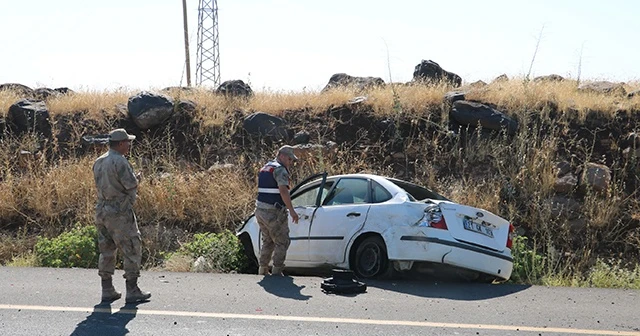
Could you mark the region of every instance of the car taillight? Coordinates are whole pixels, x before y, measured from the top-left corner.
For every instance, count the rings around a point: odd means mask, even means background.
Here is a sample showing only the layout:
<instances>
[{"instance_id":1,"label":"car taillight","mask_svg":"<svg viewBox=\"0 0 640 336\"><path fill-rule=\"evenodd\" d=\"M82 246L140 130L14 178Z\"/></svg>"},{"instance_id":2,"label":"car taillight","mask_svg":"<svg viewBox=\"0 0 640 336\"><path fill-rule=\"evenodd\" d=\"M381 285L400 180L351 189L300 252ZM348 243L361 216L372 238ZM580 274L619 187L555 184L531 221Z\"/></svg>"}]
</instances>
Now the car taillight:
<instances>
[{"instance_id":1,"label":"car taillight","mask_svg":"<svg viewBox=\"0 0 640 336\"><path fill-rule=\"evenodd\" d=\"M513 244L513 240L515 237L515 227L511 224L509 224L509 231L507 240L506 245L507 248L511 249Z\"/></svg>"},{"instance_id":2,"label":"car taillight","mask_svg":"<svg viewBox=\"0 0 640 336\"><path fill-rule=\"evenodd\" d=\"M448 230L444 216L440 215L440 219L436 221L431 221L428 226L439 229Z\"/></svg>"},{"instance_id":3,"label":"car taillight","mask_svg":"<svg viewBox=\"0 0 640 336\"><path fill-rule=\"evenodd\" d=\"M432 205L426 209L424 214L420 221L416 223L418 225L422 227L430 227L439 229L448 230L446 222L444 217L438 205Z\"/></svg>"}]
</instances>

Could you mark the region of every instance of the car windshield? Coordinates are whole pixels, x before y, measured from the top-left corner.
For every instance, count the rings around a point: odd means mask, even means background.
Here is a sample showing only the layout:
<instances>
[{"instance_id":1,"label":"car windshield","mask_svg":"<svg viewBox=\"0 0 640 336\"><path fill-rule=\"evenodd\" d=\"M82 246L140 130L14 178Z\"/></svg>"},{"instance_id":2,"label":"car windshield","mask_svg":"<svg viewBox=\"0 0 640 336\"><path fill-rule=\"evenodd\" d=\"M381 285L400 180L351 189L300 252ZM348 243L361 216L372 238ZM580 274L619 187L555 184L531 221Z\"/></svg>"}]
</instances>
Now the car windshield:
<instances>
[{"instance_id":1,"label":"car windshield","mask_svg":"<svg viewBox=\"0 0 640 336\"><path fill-rule=\"evenodd\" d=\"M439 194L424 187L408 182L396 179L390 178L386 179L403 189L412 197L417 200L431 199L449 201L447 198Z\"/></svg>"}]
</instances>

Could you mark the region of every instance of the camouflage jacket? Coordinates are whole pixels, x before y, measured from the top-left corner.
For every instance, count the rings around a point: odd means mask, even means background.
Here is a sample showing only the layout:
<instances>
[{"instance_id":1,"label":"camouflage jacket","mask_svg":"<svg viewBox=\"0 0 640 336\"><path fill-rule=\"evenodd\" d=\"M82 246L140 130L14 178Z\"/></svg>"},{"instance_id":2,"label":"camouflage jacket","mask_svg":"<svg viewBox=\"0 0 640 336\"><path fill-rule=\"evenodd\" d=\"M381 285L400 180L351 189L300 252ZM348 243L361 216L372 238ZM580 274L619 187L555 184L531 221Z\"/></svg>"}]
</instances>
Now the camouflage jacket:
<instances>
[{"instance_id":1,"label":"camouflage jacket","mask_svg":"<svg viewBox=\"0 0 640 336\"><path fill-rule=\"evenodd\" d=\"M96 185L98 198L97 206L110 206L116 211L124 211L132 209L137 196L137 191L138 181L131 165L123 155L112 149L98 158L94 163L93 168L94 180Z\"/></svg>"}]
</instances>

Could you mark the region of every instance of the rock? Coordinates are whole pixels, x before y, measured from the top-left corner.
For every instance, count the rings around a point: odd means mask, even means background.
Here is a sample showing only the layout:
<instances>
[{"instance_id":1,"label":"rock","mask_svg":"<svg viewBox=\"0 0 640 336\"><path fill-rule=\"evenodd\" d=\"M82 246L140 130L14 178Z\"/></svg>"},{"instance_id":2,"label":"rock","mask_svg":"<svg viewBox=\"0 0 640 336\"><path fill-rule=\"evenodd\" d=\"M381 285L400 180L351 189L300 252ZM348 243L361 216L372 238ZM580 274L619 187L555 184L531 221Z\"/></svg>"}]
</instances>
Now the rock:
<instances>
[{"instance_id":1,"label":"rock","mask_svg":"<svg viewBox=\"0 0 640 336\"><path fill-rule=\"evenodd\" d=\"M519 127L517 122L501 112L486 105L479 103L467 101L457 101L453 103L453 108L450 113L451 117L461 125L468 125L474 127L478 125L478 123L484 128L499 131L506 128L507 133L511 135L515 134Z\"/></svg>"},{"instance_id":2,"label":"rock","mask_svg":"<svg viewBox=\"0 0 640 336\"><path fill-rule=\"evenodd\" d=\"M55 90L47 88L38 88L34 90L34 97L39 100L46 100L51 97L57 97L63 94Z\"/></svg>"},{"instance_id":3,"label":"rock","mask_svg":"<svg viewBox=\"0 0 640 336\"><path fill-rule=\"evenodd\" d=\"M556 195L548 199L543 203L549 207L551 212L550 214L553 218L557 218L574 219L579 217L579 212L581 205L576 201L570 198L563 196Z\"/></svg>"},{"instance_id":4,"label":"rock","mask_svg":"<svg viewBox=\"0 0 640 336\"><path fill-rule=\"evenodd\" d=\"M216 94L221 94L228 97L249 97L253 96L253 91L249 85L244 83L242 80L230 80L222 83L216 90Z\"/></svg>"},{"instance_id":5,"label":"rock","mask_svg":"<svg viewBox=\"0 0 640 336\"><path fill-rule=\"evenodd\" d=\"M285 120L276 116L261 112L256 112L246 117L243 122L243 127L249 134L254 135L273 138L275 140L282 140L288 138L288 129L287 131Z\"/></svg>"},{"instance_id":6,"label":"rock","mask_svg":"<svg viewBox=\"0 0 640 336\"><path fill-rule=\"evenodd\" d=\"M607 81L595 81L597 82L584 83L579 85L578 90L579 91L587 93L596 93L617 95L624 96L626 95L626 91L622 83L614 83Z\"/></svg>"},{"instance_id":7,"label":"rock","mask_svg":"<svg viewBox=\"0 0 640 336\"><path fill-rule=\"evenodd\" d=\"M497 83L503 82L507 82L509 81L509 77L505 74L503 74L495 78L492 82Z\"/></svg>"},{"instance_id":8,"label":"rock","mask_svg":"<svg viewBox=\"0 0 640 336\"><path fill-rule=\"evenodd\" d=\"M337 149L337 143L329 141L323 145L321 144L311 144L297 145L293 146L295 155L301 160L308 160L315 157L321 156L325 157L335 153Z\"/></svg>"},{"instance_id":9,"label":"rock","mask_svg":"<svg viewBox=\"0 0 640 336\"><path fill-rule=\"evenodd\" d=\"M233 171L237 168L236 167L234 164L228 163L223 164L219 163L215 163L207 169L208 172L225 171L223 170Z\"/></svg>"},{"instance_id":10,"label":"rock","mask_svg":"<svg viewBox=\"0 0 640 336\"><path fill-rule=\"evenodd\" d=\"M565 80L565 78L559 75L555 74L550 74L552 75L539 76L534 78L533 81L534 82L560 82Z\"/></svg>"},{"instance_id":11,"label":"rock","mask_svg":"<svg viewBox=\"0 0 640 336\"><path fill-rule=\"evenodd\" d=\"M43 101L28 99L22 99L10 106L8 115L6 119L7 125L10 131L18 136L26 132L35 131L48 138L52 138L52 126L50 120L50 115L47 106Z\"/></svg>"},{"instance_id":12,"label":"rock","mask_svg":"<svg viewBox=\"0 0 640 336\"><path fill-rule=\"evenodd\" d=\"M636 97L636 96L640 97L640 90L637 90L633 91L627 94L627 97L631 99L632 98Z\"/></svg>"},{"instance_id":13,"label":"rock","mask_svg":"<svg viewBox=\"0 0 640 336\"><path fill-rule=\"evenodd\" d=\"M301 144L305 144L309 143L310 139L310 135L308 132L304 131L299 131L301 132L298 132L294 135L293 142L294 145Z\"/></svg>"},{"instance_id":14,"label":"rock","mask_svg":"<svg viewBox=\"0 0 640 336\"><path fill-rule=\"evenodd\" d=\"M197 103L193 101L189 100L180 100L177 104L176 112L183 113L191 114L196 111L197 105Z\"/></svg>"},{"instance_id":15,"label":"rock","mask_svg":"<svg viewBox=\"0 0 640 336\"><path fill-rule=\"evenodd\" d=\"M429 60L423 60L414 68L413 79L414 82L421 82L436 83L445 80L447 81L456 87L459 87L462 83L461 77L454 73L445 70L441 68L439 64L433 61Z\"/></svg>"},{"instance_id":16,"label":"rock","mask_svg":"<svg viewBox=\"0 0 640 336\"><path fill-rule=\"evenodd\" d=\"M583 170L582 177L580 183L581 186L586 187L598 192L604 192L608 190L611 179L611 171L607 166L599 164L593 163L587 163L585 169Z\"/></svg>"},{"instance_id":17,"label":"rock","mask_svg":"<svg viewBox=\"0 0 640 336\"><path fill-rule=\"evenodd\" d=\"M21 84L15 83L6 83L4 84L0 84L0 91L11 91L23 98L33 98L34 94L34 90L27 86Z\"/></svg>"},{"instance_id":18,"label":"rock","mask_svg":"<svg viewBox=\"0 0 640 336\"><path fill-rule=\"evenodd\" d=\"M167 93L171 93L175 91L178 92L193 92L194 90L194 88L193 87L185 86L172 86L170 87L166 87L161 90L161 92Z\"/></svg>"},{"instance_id":19,"label":"rock","mask_svg":"<svg viewBox=\"0 0 640 336\"><path fill-rule=\"evenodd\" d=\"M60 88L56 88L53 90L63 95L70 95L75 93L75 92L67 87L58 87Z\"/></svg>"},{"instance_id":20,"label":"rock","mask_svg":"<svg viewBox=\"0 0 640 336\"><path fill-rule=\"evenodd\" d=\"M368 101L368 98L365 96L359 96L353 98L347 102L347 105L352 106L356 106L361 105L367 101Z\"/></svg>"},{"instance_id":21,"label":"rock","mask_svg":"<svg viewBox=\"0 0 640 336\"><path fill-rule=\"evenodd\" d=\"M488 85L487 83L481 80L479 80L475 82L469 84L469 87L474 88L482 88Z\"/></svg>"},{"instance_id":22,"label":"rock","mask_svg":"<svg viewBox=\"0 0 640 336\"><path fill-rule=\"evenodd\" d=\"M4 118L0 118L0 139L1 141L4 137L6 130L6 122Z\"/></svg>"},{"instance_id":23,"label":"rock","mask_svg":"<svg viewBox=\"0 0 640 336\"><path fill-rule=\"evenodd\" d=\"M445 94L444 99L451 104L452 104L457 101L464 100L465 100L465 92L454 91L450 91Z\"/></svg>"},{"instance_id":24,"label":"rock","mask_svg":"<svg viewBox=\"0 0 640 336\"><path fill-rule=\"evenodd\" d=\"M567 161L560 161L555 164L556 173L557 171L556 177L560 177L570 172L571 168L571 164Z\"/></svg>"},{"instance_id":25,"label":"rock","mask_svg":"<svg viewBox=\"0 0 640 336\"><path fill-rule=\"evenodd\" d=\"M353 87L359 90L364 90L380 86L385 86L385 81L378 77L359 77L351 76L347 74L343 73L338 73L331 76L330 80L322 90L322 93L332 89L339 88Z\"/></svg>"},{"instance_id":26,"label":"rock","mask_svg":"<svg viewBox=\"0 0 640 336\"><path fill-rule=\"evenodd\" d=\"M195 272L207 272L211 270L211 267L210 262L203 256L199 256L194 262L192 266L192 271Z\"/></svg>"},{"instance_id":27,"label":"rock","mask_svg":"<svg viewBox=\"0 0 640 336\"><path fill-rule=\"evenodd\" d=\"M174 114L174 103L172 98L166 96L143 91L134 96L131 96L128 100L127 109L130 116L134 122L141 130L146 130L161 125Z\"/></svg>"},{"instance_id":28,"label":"rock","mask_svg":"<svg viewBox=\"0 0 640 336\"><path fill-rule=\"evenodd\" d=\"M553 186L555 191L559 193L563 193L568 194L572 192L577 187L578 183L578 178L572 174L568 174L564 176L556 179Z\"/></svg>"}]
</instances>

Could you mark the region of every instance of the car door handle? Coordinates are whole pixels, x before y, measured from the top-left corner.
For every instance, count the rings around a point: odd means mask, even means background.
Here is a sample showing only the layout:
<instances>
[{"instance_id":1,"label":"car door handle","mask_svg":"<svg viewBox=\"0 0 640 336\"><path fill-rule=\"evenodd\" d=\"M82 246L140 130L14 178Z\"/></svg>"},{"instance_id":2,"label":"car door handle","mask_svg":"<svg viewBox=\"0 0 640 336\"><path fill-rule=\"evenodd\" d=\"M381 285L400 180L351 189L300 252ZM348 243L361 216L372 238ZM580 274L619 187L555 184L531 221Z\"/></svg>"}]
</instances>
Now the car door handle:
<instances>
[{"instance_id":1,"label":"car door handle","mask_svg":"<svg viewBox=\"0 0 640 336\"><path fill-rule=\"evenodd\" d=\"M309 219L309 216L307 215L302 215L301 218L305 220Z\"/></svg>"},{"instance_id":2,"label":"car door handle","mask_svg":"<svg viewBox=\"0 0 640 336\"><path fill-rule=\"evenodd\" d=\"M352 212L350 213L349 213L345 216L350 217L358 217L362 214L356 212Z\"/></svg>"}]
</instances>

